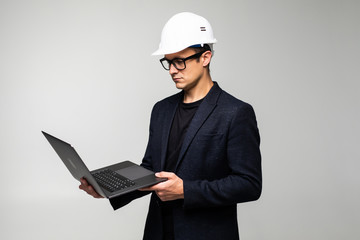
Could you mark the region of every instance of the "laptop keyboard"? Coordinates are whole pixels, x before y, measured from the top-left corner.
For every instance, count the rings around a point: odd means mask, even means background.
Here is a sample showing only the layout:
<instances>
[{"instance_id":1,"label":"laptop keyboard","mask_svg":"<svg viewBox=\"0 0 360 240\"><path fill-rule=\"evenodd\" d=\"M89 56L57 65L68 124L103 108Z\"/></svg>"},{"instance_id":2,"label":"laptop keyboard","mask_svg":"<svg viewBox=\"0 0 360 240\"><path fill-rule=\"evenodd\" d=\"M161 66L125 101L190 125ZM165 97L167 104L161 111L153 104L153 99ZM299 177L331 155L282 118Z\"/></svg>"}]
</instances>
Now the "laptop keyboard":
<instances>
[{"instance_id":1,"label":"laptop keyboard","mask_svg":"<svg viewBox=\"0 0 360 240\"><path fill-rule=\"evenodd\" d=\"M99 185L108 191L111 192L117 191L131 186L135 185L135 182L131 181L131 180L126 178L112 170L107 169L102 171L92 174L93 176L99 184Z\"/></svg>"}]
</instances>

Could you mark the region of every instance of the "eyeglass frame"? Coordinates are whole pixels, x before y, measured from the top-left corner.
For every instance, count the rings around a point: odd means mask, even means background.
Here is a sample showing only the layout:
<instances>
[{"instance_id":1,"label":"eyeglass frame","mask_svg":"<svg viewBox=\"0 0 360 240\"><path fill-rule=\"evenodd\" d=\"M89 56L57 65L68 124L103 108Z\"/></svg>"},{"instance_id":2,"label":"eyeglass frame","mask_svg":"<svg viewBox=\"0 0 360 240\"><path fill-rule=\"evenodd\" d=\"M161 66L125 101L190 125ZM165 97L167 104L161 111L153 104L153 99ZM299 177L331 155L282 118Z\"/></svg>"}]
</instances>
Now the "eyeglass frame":
<instances>
[{"instance_id":1,"label":"eyeglass frame","mask_svg":"<svg viewBox=\"0 0 360 240\"><path fill-rule=\"evenodd\" d=\"M203 50L203 51L196 53L188 57L184 58L175 58L171 60L166 59L165 57L159 60L164 69L168 71L169 70L170 70L172 64L178 71L186 69L186 61L192 59L198 58L204 53L209 50ZM184 66L184 68L180 68L180 69L175 65L177 64L173 62L177 60L181 60L183 62ZM167 69L163 63L165 61L167 62L169 67Z\"/></svg>"}]
</instances>

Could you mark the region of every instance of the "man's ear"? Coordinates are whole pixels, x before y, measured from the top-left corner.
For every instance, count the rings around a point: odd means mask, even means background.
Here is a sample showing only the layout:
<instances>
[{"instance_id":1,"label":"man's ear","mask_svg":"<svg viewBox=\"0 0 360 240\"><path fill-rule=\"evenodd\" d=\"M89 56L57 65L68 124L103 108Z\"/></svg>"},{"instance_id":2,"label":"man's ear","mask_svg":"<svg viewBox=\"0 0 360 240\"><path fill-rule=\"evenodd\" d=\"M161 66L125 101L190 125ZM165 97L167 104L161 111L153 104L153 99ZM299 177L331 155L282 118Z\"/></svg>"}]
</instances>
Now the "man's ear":
<instances>
[{"instance_id":1,"label":"man's ear","mask_svg":"<svg viewBox=\"0 0 360 240\"><path fill-rule=\"evenodd\" d=\"M211 60L212 54L212 52L210 51L206 51L203 55L203 67L205 67L209 65Z\"/></svg>"}]
</instances>

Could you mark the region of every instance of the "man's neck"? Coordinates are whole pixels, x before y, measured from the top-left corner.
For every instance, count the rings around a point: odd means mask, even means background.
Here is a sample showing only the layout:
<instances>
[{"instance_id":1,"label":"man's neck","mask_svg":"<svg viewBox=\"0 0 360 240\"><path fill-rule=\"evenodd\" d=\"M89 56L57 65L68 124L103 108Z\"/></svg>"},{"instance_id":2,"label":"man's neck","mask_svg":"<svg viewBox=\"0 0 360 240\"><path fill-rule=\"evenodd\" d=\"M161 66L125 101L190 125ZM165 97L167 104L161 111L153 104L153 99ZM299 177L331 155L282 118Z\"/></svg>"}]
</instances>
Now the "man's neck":
<instances>
[{"instance_id":1,"label":"man's neck","mask_svg":"<svg viewBox=\"0 0 360 240\"><path fill-rule=\"evenodd\" d=\"M201 81L198 82L194 87L189 90L184 90L184 97L183 102L186 103L190 103L195 102L205 97L210 90L214 84L210 77L208 79Z\"/></svg>"}]
</instances>

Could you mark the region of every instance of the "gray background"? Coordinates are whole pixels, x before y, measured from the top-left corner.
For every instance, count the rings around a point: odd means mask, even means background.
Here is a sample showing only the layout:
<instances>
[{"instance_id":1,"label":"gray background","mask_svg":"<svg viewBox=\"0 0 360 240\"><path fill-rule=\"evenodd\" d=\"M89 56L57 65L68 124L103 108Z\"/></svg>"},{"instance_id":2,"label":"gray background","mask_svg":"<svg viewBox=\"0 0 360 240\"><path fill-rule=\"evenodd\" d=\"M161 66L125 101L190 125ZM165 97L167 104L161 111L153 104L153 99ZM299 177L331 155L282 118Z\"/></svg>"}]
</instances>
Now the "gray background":
<instances>
[{"instance_id":1,"label":"gray background","mask_svg":"<svg viewBox=\"0 0 360 240\"><path fill-rule=\"evenodd\" d=\"M156 101L177 92L167 72L162 69L157 58L149 55L157 49L162 27L173 14L183 11L190 11L204 16L212 23L217 40L211 74L221 87L237 97L252 104L255 109L262 138L263 172L264 181L262 197L259 201L237 205L241 239L359 239L360 165L359 143L360 123L359 105L360 7L359 1L323 1L319 0L293 1L144 1L39 1L1 0L0 5L0 179L1 194L0 239L9 239L137 239L141 239L149 198L142 198L115 212L106 200L96 200L77 189L78 183L72 178L39 131L44 130L72 143L91 169L129 159L140 163L146 147L151 108Z\"/></svg>"}]
</instances>

